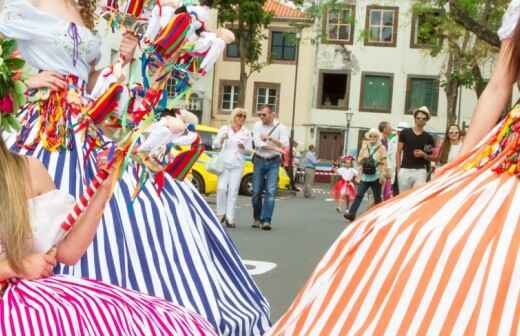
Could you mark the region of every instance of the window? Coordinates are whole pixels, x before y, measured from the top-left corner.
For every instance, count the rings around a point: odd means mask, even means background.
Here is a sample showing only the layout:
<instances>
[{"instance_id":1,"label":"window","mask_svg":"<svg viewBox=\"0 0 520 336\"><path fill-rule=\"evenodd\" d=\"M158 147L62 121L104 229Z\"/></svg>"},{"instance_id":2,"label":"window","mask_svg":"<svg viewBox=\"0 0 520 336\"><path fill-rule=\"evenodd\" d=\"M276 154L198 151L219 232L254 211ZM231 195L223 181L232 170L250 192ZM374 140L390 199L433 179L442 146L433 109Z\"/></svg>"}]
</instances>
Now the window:
<instances>
[{"instance_id":1,"label":"window","mask_svg":"<svg viewBox=\"0 0 520 336\"><path fill-rule=\"evenodd\" d=\"M350 81L350 77L349 73L341 71L322 71L320 74L319 90L318 95L318 108L331 109L346 109L348 106Z\"/></svg>"},{"instance_id":2,"label":"window","mask_svg":"<svg viewBox=\"0 0 520 336\"><path fill-rule=\"evenodd\" d=\"M279 101L280 93L280 84L260 83L255 83L255 95L254 104L253 108L255 112L260 111L263 105L267 105L270 106L273 112L278 112Z\"/></svg>"},{"instance_id":3,"label":"window","mask_svg":"<svg viewBox=\"0 0 520 336\"><path fill-rule=\"evenodd\" d=\"M441 41L438 34L436 29L440 26L441 22L441 18L442 12L439 10L431 10L431 11L417 15L414 15L412 21L412 33L411 48L424 48L433 47L439 45Z\"/></svg>"},{"instance_id":4,"label":"window","mask_svg":"<svg viewBox=\"0 0 520 336\"><path fill-rule=\"evenodd\" d=\"M270 59L273 61L294 62L296 58L296 33L292 32L273 31L271 34L271 38Z\"/></svg>"},{"instance_id":5,"label":"window","mask_svg":"<svg viewBox=\"0 0 520 336\"><path fill-rule=\"evenodd\" d=\"M353 39L354 25L355 21L354 16L354 6L347 6L349 7L335 8L331 8L327 9L324 34L325 38L325 42L340 44L353 44Z\"/></svg>"},{"instance_id":6,"label":"window","mask_svg":"<svg viewBox=\"0 0 520 336\"><path fill-rule=\"evenodd\" d=\"M237 38L233 43L229 44L226 46L225 57L226 61L228 59L234 60L240 58L240 49ZM234 34L238 37L239 32L236 30L232 30Z\"/></svg>"},{"instance_id":7,"label":"window","mask_svg":"<svg viewBox=\"0 0 520 336\"><path fill-rule=\"evenodd\" d=\"M220 86L220 100L219 105L221 113L225 114L229 114L233 109L237 107L238 102L240 93L240 86L238 81L221 81Z\"/></svg>"},{"instance_id":8,"label":"window","mask_svg":"<svg viewBox=\"0 0 520 336\"><path fill-rule=\"evenodd\" d=\"M405 113L410 113L414 108L418 108L422 106L427 106L432 114L433 115L437 114L439 95L439 79L436 77L414 76L409 76L407 81L406 104L406 108Z\"/></svg>"},{"instance_id":9,"label":"window","mask_svg":"<svg viewBox=\"0 0 520 336\"><path fill-rule=\"evenodd\" d=\"M391 111L393 87L393 75L389 74L367 73L362 73L362 81L360 105L360 110L370 112L379 112L390 113Z\"/></svg>"},{"instance_id":10,"label":"window","mask_svg":"<svg viewBox=\"0 0 520 336\"><path fill-rule=\"evenodd\" d=\"M398 7L388 7L370 6L367 7L366 34L365 43L366 45L395 47L396 45L398 21Z\"/></svg>"},{"instance_id":11,"label":"window","mask_svg":"<svg viewBox=\"0 0 520 336\"><path fill-rule=\"evenodd\" d=\"M175 97L175 86L176 82L174 78L172 78L168 80L166 87L168 97L171 98Z\"/></svg>"}]
</instances>

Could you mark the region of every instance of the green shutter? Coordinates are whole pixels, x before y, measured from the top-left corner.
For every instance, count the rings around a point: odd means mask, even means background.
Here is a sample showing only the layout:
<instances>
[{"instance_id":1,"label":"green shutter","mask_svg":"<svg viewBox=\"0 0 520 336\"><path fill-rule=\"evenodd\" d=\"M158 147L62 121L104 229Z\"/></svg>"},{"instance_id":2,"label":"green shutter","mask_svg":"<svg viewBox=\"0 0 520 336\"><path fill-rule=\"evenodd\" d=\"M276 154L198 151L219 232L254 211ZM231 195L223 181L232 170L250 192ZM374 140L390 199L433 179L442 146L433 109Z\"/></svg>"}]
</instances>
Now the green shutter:
<instances>
[{"instance_id":1,"label":"green shutter","mask_svg":"<svg viewBox=\"0 0 520 336\"><path fill-rule=\"evenodd\" d=\"M421 78L411 78L410 90L408 99L407 110L408 111L413 108L417 108L423 106L427 106L433 114L437 113L438 106L439 88L439 82L437 79Z\"/></svg>"},{"instance_id":2,"label":"green shutter","mask_svg":"<svg viewBox=\"0 0 520 336\"><path fill-rule=\"evenodd\" d=\"M389 111L391 107L391 98L392 90L391 86L392 82L391 77L385 76L368 75L364 77L364 81L363 104L363 108L368 110L385 111Z\"/></svg>"}]
</instances>

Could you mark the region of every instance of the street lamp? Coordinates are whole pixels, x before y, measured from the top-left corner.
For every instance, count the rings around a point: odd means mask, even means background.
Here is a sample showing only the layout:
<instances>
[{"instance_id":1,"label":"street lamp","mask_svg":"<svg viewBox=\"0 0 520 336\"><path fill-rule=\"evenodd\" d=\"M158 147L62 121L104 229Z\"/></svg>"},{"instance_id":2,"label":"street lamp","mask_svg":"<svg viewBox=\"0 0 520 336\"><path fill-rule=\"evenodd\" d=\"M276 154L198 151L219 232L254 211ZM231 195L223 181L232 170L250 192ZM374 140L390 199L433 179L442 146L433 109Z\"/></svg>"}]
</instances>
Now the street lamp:
<instances>
[{"instance_id":1,"label":"street lamp","mask_svg":"<svg viewBox=\"0 0 520 336\"><path fill-rule=\"evenodd\" d=\"M351 110L347 110L346 114L345 112L346 118L346 131L344 144L344 148L343 155L347 155L348 153L349 139L349 135L351 124L352 119L354 114Z\"/></svg>"},{"instance_id":2,"label":"street lamp","mask_svg":"<svg viewBox=\"0 0 520 336\"><path fill-rule=\"evenodd\" d=\"M297 87L298 81L299 59L299 51L301 38L301 34L302 28L300 27L295 36L296 40L295 53L295 76L293 97L292 116L291 123L291 127L289 149L289 162L288 173L291 183L291 189L295 188L294 187L294 157L293 153L294 143L294 137L295 119L296 107Z\"/></svg>"}]
</instances>

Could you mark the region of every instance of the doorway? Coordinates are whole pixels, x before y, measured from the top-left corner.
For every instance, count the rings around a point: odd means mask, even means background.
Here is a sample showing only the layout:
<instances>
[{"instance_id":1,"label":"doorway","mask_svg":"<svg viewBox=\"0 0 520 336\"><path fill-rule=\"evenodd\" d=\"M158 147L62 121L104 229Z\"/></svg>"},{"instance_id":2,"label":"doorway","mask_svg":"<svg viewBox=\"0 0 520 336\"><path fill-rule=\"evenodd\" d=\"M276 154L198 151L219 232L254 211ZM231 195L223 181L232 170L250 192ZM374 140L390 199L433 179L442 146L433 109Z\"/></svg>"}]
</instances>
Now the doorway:
<instances>
[{"instance_id":1,"label":"doorway","mask_svg":"<svg viewBox=\"0 0 520 336\"><path fill-rule=\"evenodd\" d=\"M337 160L343 154L344 138L344 133L341 131L334 131L324 130L320 131L319 140L319 145L318 153L320 159L325 160Z\"/></svg>"}]
</instances>

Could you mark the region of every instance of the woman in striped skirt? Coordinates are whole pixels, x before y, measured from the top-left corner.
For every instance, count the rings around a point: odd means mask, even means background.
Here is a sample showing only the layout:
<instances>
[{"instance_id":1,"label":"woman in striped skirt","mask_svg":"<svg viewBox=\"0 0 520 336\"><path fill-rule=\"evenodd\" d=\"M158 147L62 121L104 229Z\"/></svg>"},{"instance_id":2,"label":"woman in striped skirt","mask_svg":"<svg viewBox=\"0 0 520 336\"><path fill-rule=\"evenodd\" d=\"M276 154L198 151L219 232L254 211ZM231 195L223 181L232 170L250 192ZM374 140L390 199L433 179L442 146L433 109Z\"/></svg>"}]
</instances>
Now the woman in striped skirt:
<instances>
[{"instance_id":1,"label":"woman in striped skirt","mask_svg":"<svg viewBox=\"0 0 520 336\"><path fill-rule=\"evenodd\" d=\"M74 199L66 193L57 190L45 167L38 160L21 157L10 152L0 136L0 207L2 211L0 217L0 279L2 295L0 302L0 335L217 335L211 324L198 315L167 301L92 280L79 279L68 276L52 276L52 270L56 263L75 264L93 240L100 219L111 193L111 179L99 180L97 192L92 189L90 202L63 239L57 238L63 235L49 235L48 232L58 232L66 216L74 208Z\"/></svg>"},{"instance_id":2,"label":"woman in striped skirt","mask_svg":"<svg viewBox=\"0 0 520 336\"><path fill-rule=\"evenodd\" d=\"M131 164L116 186L114 194L107 207L94 240L84 256L74 265L57 264L55 273L95 279L172 301L195 311L205 317L222 335L261 335L269 328L269 306L245 268L233 243L206 202L189 182L178 181L166 175L164 188L159 195L151 181L145 184L136 199L132 202L132 193L138 182L134 168ZM87 155L90 144L81 136L69 132L77 122L78 107L85 99L85 93L92 87L97 74L92 68L100 54L100 38L92 32L92 0L70 1L38 1L38 8L29 0L5 0L0 17L0 34L16 39L22 56L32 68L46 71L34 72L27 82L30 89L29 103L20 111L19 118L23 127L17 134L5 135L6 142L11 150L24 155L36 157L45 165L59 188L77 198L82 194L84 184L94 176L97 163L94 155ZM127 61L131 58L136 44L129 35L124 36L121 52Z\"/></svg>"},{"instance_id":3,"label":"woman in striped skirt","mask_svg":"<svg viewBox=\"0 0 520 336\"><path fill-rule=\"evenodd\" d=\"M519 76L520 50L520 29L517 24L520 16L520 0L514 0L510 5L499 33L502 40L502 46L493 75L480 100L460 158L449 164L429 184L410 191L371 210L348 227L322 259L289 309L270 331L268 335L517 335L520 331L520 182L518 177L520 173L520 106L514 107L505 120L492 130L510 98L512 86Z\"/></svg>"}]
</instances>

